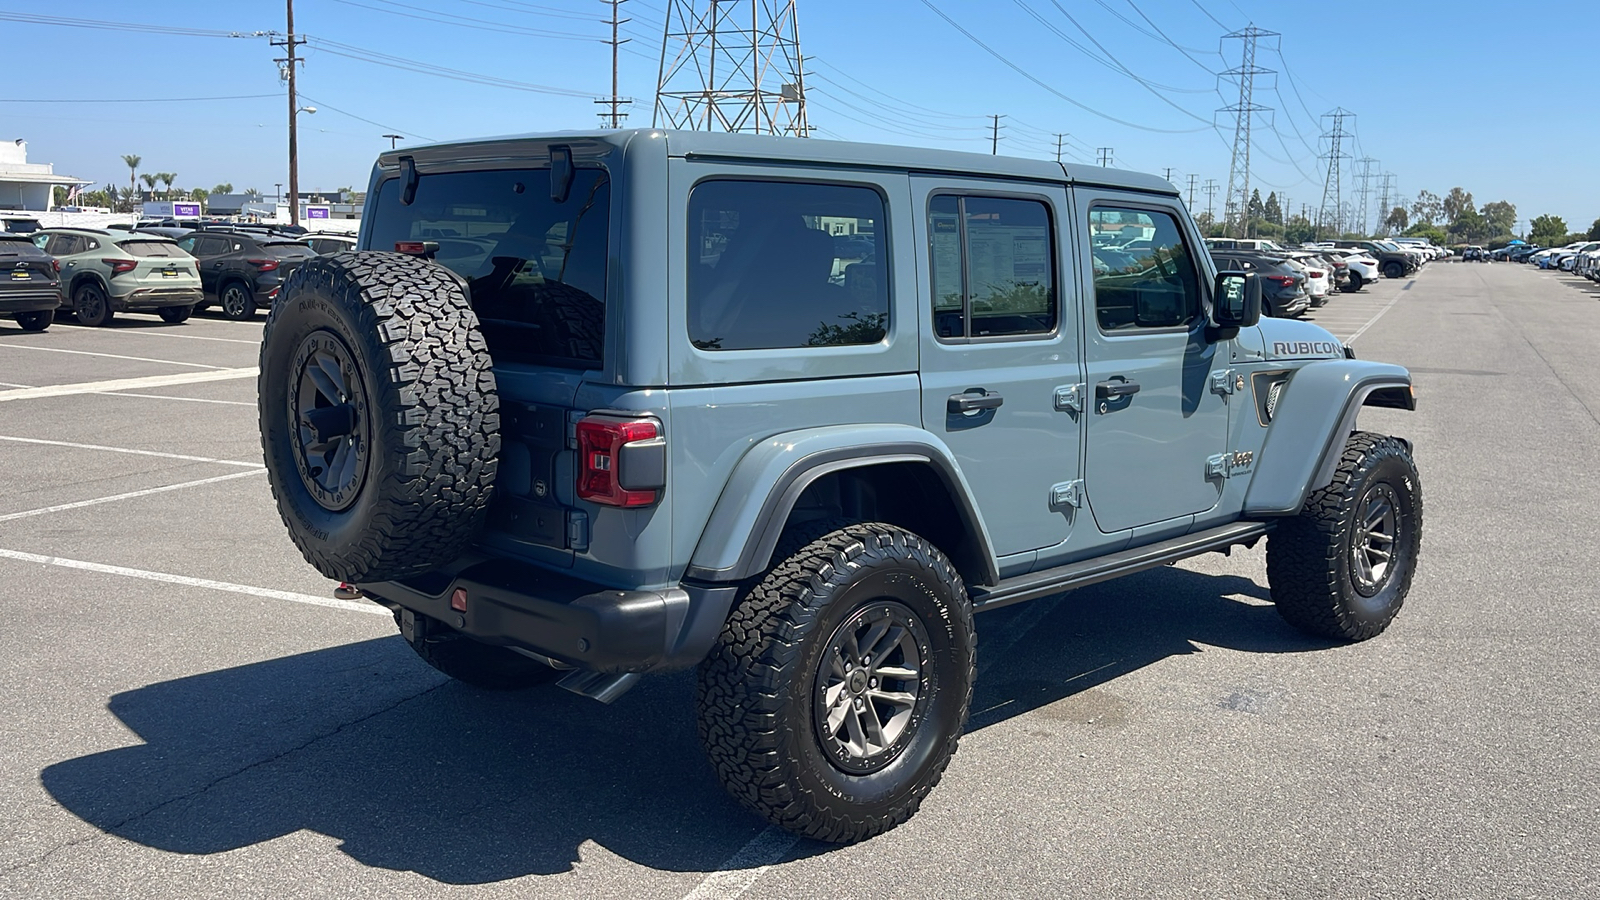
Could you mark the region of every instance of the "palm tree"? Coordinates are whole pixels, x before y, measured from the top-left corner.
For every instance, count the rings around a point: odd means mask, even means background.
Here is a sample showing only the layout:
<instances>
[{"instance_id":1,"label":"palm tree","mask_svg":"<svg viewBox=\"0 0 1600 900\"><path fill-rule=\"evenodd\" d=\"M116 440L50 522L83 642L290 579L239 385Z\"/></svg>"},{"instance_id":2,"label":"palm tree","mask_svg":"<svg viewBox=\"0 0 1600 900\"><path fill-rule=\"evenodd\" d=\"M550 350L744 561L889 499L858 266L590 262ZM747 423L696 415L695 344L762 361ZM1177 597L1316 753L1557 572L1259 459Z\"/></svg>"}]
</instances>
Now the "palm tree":
<instances>
[{"instance_id":1,"label":"palm tree","mask_svg":"<svg viewBox=\"0 0 1600 900\"><path fill-rule=\"evenodd\" d=\"M157 175L158 179L164 183L166 198L171 200L172 192L172 186L178 176L176 173L164 172Z\"/></svg>"},{"instance_id":2,"label":"palm tree","mask_svg":"<svg viewBox=\"0 0 1600 900\"><path fill-rule=\"evenodd\" d=\"M139 178L146 185L149 195L153 200L155 187L159 180L157 175L147 173Z\"/></svg>"},{"instance_id":3,"label":"palm tree","mask_svg":"<svg viewBox=\"0 0 1600 900\"><path fill-rule=\"evenodd\" d=\"M137 190L137 170L142 161L142 157L129 154L122 157L124 161L130 168L130 190Z\"/></svg>"},{"instance_id":4,"label":"palm tree","mask_svg":"<svg viewBox=\"0 0 1600 900\"><path fill-rule=\"evenodd\" d=\"M217 194L229 194L233 193L233 185L230 183L221 183L212 188L210 193Z\"/></svg>"}]
</instances>

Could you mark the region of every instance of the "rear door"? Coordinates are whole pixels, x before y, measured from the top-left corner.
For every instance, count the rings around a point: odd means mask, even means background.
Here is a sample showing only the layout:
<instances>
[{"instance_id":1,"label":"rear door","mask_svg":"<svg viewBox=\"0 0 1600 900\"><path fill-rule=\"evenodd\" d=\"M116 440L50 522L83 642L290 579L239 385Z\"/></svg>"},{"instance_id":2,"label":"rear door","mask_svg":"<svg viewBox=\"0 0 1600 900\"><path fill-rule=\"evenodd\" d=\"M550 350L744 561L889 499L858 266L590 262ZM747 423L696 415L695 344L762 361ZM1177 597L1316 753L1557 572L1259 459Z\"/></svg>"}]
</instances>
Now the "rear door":
<instances>
[{"instance_id":1,"label":"rear door","mask_svg":"<svg viewBox=\"0 0 1600 900\"><path fill-rule=\"evenodd\" d=\"M1007 184L975 179L926 176L912 178L913 208L917 210L919 283L922 287L921 372L923 426L950 446L970 486L1005 574L1026 569L1037 550L1066 542L1073 526L1080 468L1080 416L1071 408L1070 393L1081 380L1078 324L1063 311L1073 308L1075 285L1062 274L1073 271L1062 224L1071 220L1067 190L1058 184Z\"/></svg>"},{"instance_id":2,"label":"rear door","mask_svg":"<svg viewBox=\"0 0 1600 900\"><path fill-rule=\"evenodd\" d=\"M198 287L199 282L198 273L194 261L174 242L158 239L144 240L129 240L119 243L120 248L137 261L131 277L140 287L162 289Z\"/></svg>"},{"instance_id":3,"label":"rear door","mask_svg":"<svg viewBox=\"0 0 1600 900\"><path fill-rule=\"evenodd\" d=\"M1095 266L1088 290L1093 301L1084 303L1087 391L1092 408L1087 417L1086 483L1088 504L1101 531L1110 533L1150 526L1162 533L1185 531L1195 514L1212 508L1221 496L1222 478L1210 471L1212 458L1224 453L1228 434L1228 405L1212 375L1226 372L1229 345L1207 340L1204 293L1207 281L1199 240L1172 198L1085 187L1075 190L1079 214L1087 218L1090 230L1136 226L1148 233L1152 248L1115 267Z\"/></svg>"}]
</instances>

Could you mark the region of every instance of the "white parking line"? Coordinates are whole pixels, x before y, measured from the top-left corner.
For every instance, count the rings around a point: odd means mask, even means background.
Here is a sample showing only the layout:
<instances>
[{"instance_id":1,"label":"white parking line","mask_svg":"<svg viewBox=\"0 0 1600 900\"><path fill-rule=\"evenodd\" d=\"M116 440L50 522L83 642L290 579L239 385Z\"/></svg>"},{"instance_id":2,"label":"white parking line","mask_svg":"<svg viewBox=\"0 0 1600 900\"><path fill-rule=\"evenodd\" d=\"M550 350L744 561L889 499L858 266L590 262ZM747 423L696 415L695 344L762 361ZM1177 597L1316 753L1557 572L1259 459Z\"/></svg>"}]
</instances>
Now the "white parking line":
<instances>
[{"instance_id":1,"label":"white parking line","mask_svg":"<svg viewBox=\"0 0 1600 900\"><path fill-rule=\"evenodd\" d=\"M0 515L0 522L4 522L46 514L146 496L262 474L265 469L256 469L251 471L237 472L203 479L78 501Z\"/></svg>"},{"instance_id":2,"label":"white parking line","mask_svg":"<svg viewBox=\"0 0 1600 900\"><path fill-rule=\"evenodd\" d=\"M115 391L252 378L258 374L257 367L233 368L208 367L213 371L149 376L82 383L55 385L0 391L0 402L108 392Z\"/></svg>"},{"instance_id":3,"label":"white parking line","mask_svg":"<svg viewBox=\"0 0 1600 900\"><path fill-rule=\"evenodd\" d=\"M239 405L255 408L257 404L252 402L176 396L121 392L97 391L92 393L102 396L126 397L208 403L226 405Z\"/></svg>"},{"instance_id":4,"label":"white parking line","mask_svg":"<svg viewBox=\"0 0 1600 900\"><path fill-rule=\"evenodd\" d=\"M362 603L231 583L64 558L0 549L0 558L93 572L214 590L375 615L391 616L390 610L372 603Z\"/></svg>"},{"instance_id":5,"label":"white parking line","mask_svg":"<svg viewBox=\"0 0 1600 900\"><path fill-rule=\"evenodd\" d=\"M794 847L799 839L775 826L768 826L703 880L696 888L685 896L683 900L731 900L745 893L769 869Z\"/></svg>"},{"instance_id":6,"label":"white parking line","mask_svg":"<svg viewBox=\"0 0 1600 900\"><path fill-rule=\"evenodd\" d=\"M0 347L31 350L108 358L133 361L140 361L187 367L210 369L223 369L226 367L204 364L175 361L78 350L72 350L63 348L35 346L27 344L20 344L0 341Z\"/></svg>"},{"instance_id":7,"label":"white parking line","mask_svg":"<svg viewBox=\"0 0 1600 900\"><path fill-rule=\"evenodd\" d=\"M44 439L0 435L0 440L21 443L140 455L196 462L211 463L260 469L264 468L262 463L223 459L128 448L124 448Z\"/></svg>"},{"instance_id":8,"label":"white parking line","mask_svg":"<svg viewBox=\"0 0 1600 900\"><path fill-rule=\"evenodd\" d=\"M1343 342L1347 344L1351 344L1380 319L1394 306L1395 306L1404 295L1398 294L1384 306L1377 313L1352 335Z\"/></svg>"},{"instance_id":9,"label":"white parking line","mask_svg":"<svg viewBox=\"0 0 1600 900\"><path fill-rule=\"evenodd\" d=\"M173 333L163 330L122 329L114 332L118 334L132 334L144 336L185 339L246 344L259 346L262 341L231 338L223 338L198 335Z\"/></svg>"}]
</instances>

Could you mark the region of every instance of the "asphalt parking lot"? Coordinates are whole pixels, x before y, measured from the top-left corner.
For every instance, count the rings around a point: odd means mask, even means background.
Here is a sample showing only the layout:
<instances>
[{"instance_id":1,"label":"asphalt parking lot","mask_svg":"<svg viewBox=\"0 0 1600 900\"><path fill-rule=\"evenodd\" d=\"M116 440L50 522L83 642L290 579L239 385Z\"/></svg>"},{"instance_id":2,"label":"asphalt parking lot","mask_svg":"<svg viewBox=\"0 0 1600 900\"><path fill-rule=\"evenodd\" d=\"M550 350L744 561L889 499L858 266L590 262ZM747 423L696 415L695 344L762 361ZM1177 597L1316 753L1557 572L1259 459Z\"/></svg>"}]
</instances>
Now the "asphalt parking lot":
<instances>
[{"instance_id":1,"label":"asphalt parking lot","mask_svg":"<svg viewBox=\"0 0 1600 900\"><path fill-rule=\"evenodd\" d=\"M1418 412L1369 411L1362 425L1411 438L1422 473L1426 511L1421 566L1405 610L1386 635L1352 647L1309 639L1285 626L1270 606L1261 548L1210 557L980 616L980 675L969 729L943 782L910 824L853 848L811 844L765 828L724 795L696 745L689 675L650 679L609 707L553 689L489 696L447 681L413 656L381 607L339 602L286 538L260 469L253 377L262 325L202 317L175 327L133 314L102 330L59 324L39 335L0 322L0 604L7 622L0 685L0 897L1005 897L1571 897L1592 894L1600 866L1600 577L1600 372L1600 287L1513 264L1444 264L1334 300L1311 315L1368 357L1410 365L1418 383Z\"/></svg>"}]
</instances>

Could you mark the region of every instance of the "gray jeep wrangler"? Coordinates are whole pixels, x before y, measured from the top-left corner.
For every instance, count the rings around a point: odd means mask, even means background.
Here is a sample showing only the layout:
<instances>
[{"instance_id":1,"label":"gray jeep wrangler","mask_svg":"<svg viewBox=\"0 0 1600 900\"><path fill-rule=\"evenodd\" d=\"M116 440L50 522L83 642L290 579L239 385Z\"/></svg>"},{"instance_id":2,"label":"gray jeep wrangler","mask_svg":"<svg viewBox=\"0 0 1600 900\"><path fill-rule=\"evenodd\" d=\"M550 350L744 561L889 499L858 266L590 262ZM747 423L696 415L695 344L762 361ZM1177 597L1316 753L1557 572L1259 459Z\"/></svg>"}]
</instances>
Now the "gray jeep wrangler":
<instances>
[{"instance_id":1,"label":"gray jeep wrangler","mask_svg":"<svg viewBox=\"0 0 1600 900\"><path fill-rule=\"evenodd\" d=\"M976 613L1268 538L1267 569L1277 610L1296 628L1352 642L1380 634L1402 606L1417 562L1422 514L1419 478L1406 441L1355 430L1362 406L1414 408L1408 371L1356 358L1330 334L1306 322L1260 319L1261 286L1246 273L1217 273L1174 187L1161 179L1107 168L817 140L641 130L489 139L385 152L374 167L359 250L309 260L293 274L268 320L260 361L260 423L266 464L284 524L311 564L393 610L402 636L432 666L475 687L519 689L546 681L609 702L643 675L698 667L698 732L728 791L774 824L825 841L859 841L906 820L941 777L963 731L974 681Z\"/></svg>"}]
</instances>

